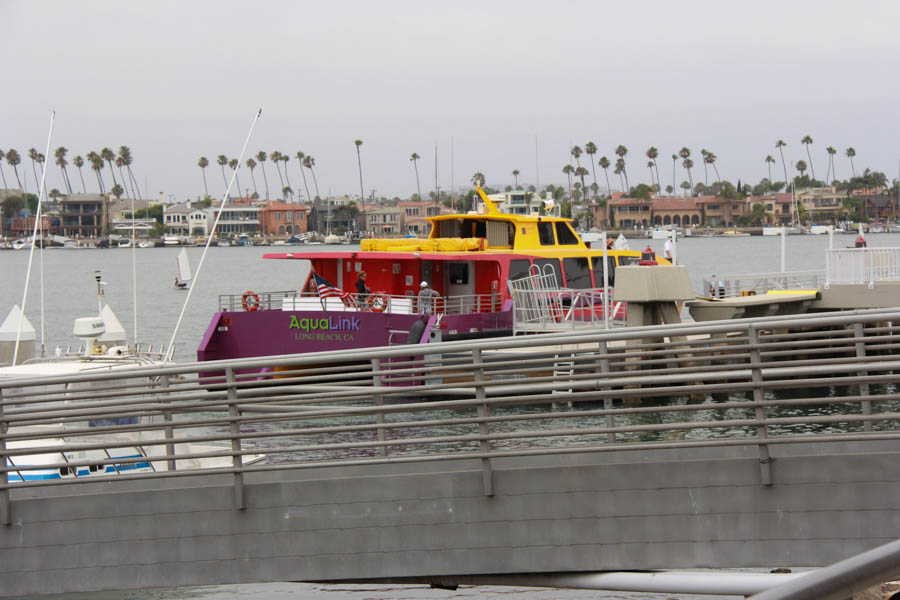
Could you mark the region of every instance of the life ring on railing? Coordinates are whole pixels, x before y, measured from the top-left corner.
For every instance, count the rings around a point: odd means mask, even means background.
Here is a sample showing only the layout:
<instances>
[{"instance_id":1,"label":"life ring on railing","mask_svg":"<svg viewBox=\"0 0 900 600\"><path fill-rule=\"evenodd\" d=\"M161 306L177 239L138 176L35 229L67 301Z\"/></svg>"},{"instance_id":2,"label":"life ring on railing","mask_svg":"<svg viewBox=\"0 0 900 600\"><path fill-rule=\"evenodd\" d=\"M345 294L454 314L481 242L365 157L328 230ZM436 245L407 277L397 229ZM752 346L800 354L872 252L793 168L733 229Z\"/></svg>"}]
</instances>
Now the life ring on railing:
<instances>
[{"instance_id":1,"label":"life ring on railing","mask_svg":"<svg viewBox=\"0 0 900 600\"><path fill-rule=\"evenodd\" d=\"M373 312L382 312L386 309L388 304L388 300L387 296L383 293L379 292L370 296L369 303L370 307Z\"/></svg>"},{"instance_id":2,"label":"life ring on railing","mask_svg":"<svg viewBox=\"0 0 900 600\"><path fill-rule=\"evenodd\" d=\"M242 306L245 311L249 312L258 311L260 304L260 298L258 294L254 291L248 290L242 296Z\"/></svg>"}]
</instances>

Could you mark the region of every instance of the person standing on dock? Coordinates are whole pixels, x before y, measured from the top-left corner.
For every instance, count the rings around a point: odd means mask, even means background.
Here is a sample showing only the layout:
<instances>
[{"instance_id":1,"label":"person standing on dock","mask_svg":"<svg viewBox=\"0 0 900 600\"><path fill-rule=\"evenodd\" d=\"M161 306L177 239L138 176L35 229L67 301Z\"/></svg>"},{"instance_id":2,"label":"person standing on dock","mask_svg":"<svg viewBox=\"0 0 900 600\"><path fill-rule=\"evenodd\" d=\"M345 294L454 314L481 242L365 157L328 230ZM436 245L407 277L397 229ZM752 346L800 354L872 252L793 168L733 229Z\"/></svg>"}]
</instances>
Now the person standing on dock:
<instances>
[{"instance_id":1,"label":"person standing on dock","mask_svg":"<svg viewBox=\"0 0 900 600\"><path fill-rule=\"evenodd\" d=\"M360 308L364 308L367 306L369 297L371 290L366 284L367 275L365 271L360 271L358 274L358 278L355 284L357 292L357 306Z\"/></svg>"},{"instance_id":2,"label":"person standing on dock","mask_svg":"<svg viewBox=\"0 0 900 600\"><path fill-rule=\"evenodd\" d=\"M664 246L664 255L666 259L671 263L673 260L673 246L672 237L670 236L666 238Z\"/></svg>"}]
</instances>

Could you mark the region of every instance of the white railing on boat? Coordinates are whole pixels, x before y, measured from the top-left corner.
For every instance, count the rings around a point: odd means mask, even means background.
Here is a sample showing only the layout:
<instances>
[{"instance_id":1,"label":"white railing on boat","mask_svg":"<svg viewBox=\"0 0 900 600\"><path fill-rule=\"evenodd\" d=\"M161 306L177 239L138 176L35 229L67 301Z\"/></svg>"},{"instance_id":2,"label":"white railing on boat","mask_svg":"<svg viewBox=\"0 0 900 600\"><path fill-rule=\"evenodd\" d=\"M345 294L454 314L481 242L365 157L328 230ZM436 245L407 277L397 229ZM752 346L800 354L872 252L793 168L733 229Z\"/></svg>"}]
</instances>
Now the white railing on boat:
<instances>
[{"instance_id":1,"label":"white railing on boat","mask_svg":"<svg viewBox=\"0 0 900 600\"><path fill-rule=\"evenodd\" d=\"M833 284L867 284L872 285L876 282L884 282L889 281L900 282L900 248L843 248L839 249L829 249L826 253L826 286Z\"/></svg>"},{"instance_id":2,"label":"white railing on boat","mask_svg":"<svg viewBox=\"0 0 900 600\"><path fill-rule=\"evenodd\" d=\"M407 295L393 295L375 292L361 299L357 294L350 294L347 298L331 297L322 298L315 293L308 292L300 293L294 291L254 292L259 304L254 310L353 312L382 312L392 314L415 314L425 312L426 308L421 306L417 296ZM498 312L503 310L503 296L499 293L438 297L431 300L432 307L430 313L450 315L480 312ZM234 312L244 310L244 295L219 295L219 310ZM256 305L255 298L251 304Z\"/></svg>"}]
</instances>

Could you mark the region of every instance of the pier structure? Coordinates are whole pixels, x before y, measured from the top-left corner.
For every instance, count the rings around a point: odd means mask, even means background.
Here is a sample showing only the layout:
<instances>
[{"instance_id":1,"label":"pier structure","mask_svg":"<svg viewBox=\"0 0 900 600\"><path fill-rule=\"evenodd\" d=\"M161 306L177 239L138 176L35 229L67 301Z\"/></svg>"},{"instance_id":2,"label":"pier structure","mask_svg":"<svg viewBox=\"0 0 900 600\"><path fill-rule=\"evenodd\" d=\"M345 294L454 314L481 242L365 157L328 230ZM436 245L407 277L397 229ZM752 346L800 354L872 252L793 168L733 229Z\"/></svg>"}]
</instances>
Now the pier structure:
<instances>
[{"instance_id":1,"label":"pier structure","mask_svg":"<svg viewBox=\"0 0 900 600\"><path fill-rule=\"evenodd\" d=\"M258 358L0 382L0 559L0 596L273 581L488 583L571 586L607 571L647 580L648 571L823 567L900 538L900 328L900 308L546 334L412 346ZM81 459L88 450L133 447L162 448L152 456ZM228 467L195 470L196 458L227 457ZM59 476L32 477L36 454ZM570 348L563 359L555 346ZM149 462L147 471L128 467Z\"/></svg>"}]
</instances>

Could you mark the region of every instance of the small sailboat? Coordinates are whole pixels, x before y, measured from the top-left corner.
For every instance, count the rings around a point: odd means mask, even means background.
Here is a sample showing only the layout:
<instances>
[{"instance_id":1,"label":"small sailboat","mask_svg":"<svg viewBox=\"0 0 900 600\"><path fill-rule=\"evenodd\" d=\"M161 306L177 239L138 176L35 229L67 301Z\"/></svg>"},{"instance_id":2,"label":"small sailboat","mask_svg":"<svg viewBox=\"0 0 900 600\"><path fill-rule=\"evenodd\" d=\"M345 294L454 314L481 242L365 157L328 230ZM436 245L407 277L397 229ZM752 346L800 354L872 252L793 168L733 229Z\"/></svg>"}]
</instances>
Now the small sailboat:
<instances>
[{"instance_id":1,"label":"small sailboat","mask_svg":"<svg viewBox=\"0 0 900 600\"><path fill-rule=\"evenodd\" d=\"M186 249L182 248L182 249L177 258L177 263L178 275L176 276L174 286L178 289L186 289L192 278L192 272Z\"/></svg>"}]
</instances>

